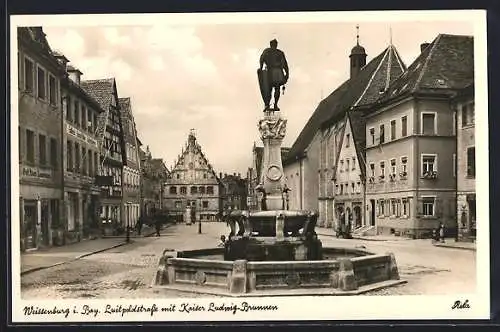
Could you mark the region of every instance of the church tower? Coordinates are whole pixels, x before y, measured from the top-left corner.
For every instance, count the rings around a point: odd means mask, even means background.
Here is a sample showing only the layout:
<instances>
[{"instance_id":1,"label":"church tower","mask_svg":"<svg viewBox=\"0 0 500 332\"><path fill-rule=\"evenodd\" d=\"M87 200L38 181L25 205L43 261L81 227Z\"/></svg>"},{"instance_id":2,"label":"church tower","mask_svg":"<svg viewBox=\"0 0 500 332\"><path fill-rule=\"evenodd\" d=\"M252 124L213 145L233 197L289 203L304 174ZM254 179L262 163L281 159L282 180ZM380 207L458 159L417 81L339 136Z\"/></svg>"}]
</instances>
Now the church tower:
<instances>
[{"instance_id":1,"label":"church tower","mask_svg":"<svg viewBox=\"0 0 500 332\"><path fill-rule=\"evenodd\" d=\"M356 28L357 33L356 36L356 45L352 48L350 56L350 78L353 79L366 64L366 58L367 56L364 47L360 46L359 43L359 25L357 25Z\"/></svg>"}]
</instances>

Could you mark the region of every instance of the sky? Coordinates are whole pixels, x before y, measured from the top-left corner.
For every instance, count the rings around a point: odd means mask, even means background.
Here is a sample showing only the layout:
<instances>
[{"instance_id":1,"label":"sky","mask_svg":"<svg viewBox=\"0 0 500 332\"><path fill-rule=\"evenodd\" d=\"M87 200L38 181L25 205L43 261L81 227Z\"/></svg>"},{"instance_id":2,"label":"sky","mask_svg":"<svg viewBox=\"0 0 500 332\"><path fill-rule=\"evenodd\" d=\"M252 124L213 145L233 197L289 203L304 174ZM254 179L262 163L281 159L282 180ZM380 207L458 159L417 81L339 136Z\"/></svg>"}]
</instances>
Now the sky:
<instances>
[{"instance_id":1,"label":"sky","mask_svg":"<svg viewBox=\"0 0 500 332\"><path fill-rule=\"evenodd\" d=\"M359 24L359 43L366 49L367 63L383 51L391 41L408 67L420 52L420 43L432 41L439 33L474 35L473 25L464 21L430 21L366 22L361 21L321 22L296 22L224 23L218 22L200 24L193 22L167 24L167 20L151 20L151 24L135 24L132 19L128 25L112 25L109 20L94 26L71 25L43 27L52 48L60 51L83 73L82 80L115 77L119 97L130 97L140 140L149 147L154 158L163 158L168 168L172 167L187 139L190 129L194 129L199 143L216 172L245 174L252 161L252 147L255 141L261 146L257 125L263 109L256 73L261 52L274 37L278 40L278 47L285 52L290 68L290 79L280 100L282 115L288 119L287 133L282 146L291 146L320 101L349 78L349 56L351 48L356 44L356 25Z\"/></svg>"}]
</instances>

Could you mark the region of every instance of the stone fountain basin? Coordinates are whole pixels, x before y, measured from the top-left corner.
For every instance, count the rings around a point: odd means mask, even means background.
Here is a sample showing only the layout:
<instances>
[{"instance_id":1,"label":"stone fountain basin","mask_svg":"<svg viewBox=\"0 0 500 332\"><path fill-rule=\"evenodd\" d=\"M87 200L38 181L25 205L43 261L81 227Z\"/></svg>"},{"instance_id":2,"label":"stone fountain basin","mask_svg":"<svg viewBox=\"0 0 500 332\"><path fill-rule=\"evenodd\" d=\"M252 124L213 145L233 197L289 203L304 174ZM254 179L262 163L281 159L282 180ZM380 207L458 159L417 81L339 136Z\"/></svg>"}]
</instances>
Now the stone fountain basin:
<instances>
[{"instance_id":1,"label":"stone fountain basin","mask_svg":"<svg viewBox=\"0 0 500 332\"><path fill-rule=\"evenodd\" d=\"M394 255L390 253L384 254L375 254L368 251L354 248L324 247L323 252L323 260L315 261L248 261L244 260L228 261L223 260L224 248L211 248L176 252L167 249L160 260L153 287L170 289L195 293L237 297L242 296L286 296L309 295L355 295L378 289L406 283L400 279Z\"/></svg>"}]
</instances>

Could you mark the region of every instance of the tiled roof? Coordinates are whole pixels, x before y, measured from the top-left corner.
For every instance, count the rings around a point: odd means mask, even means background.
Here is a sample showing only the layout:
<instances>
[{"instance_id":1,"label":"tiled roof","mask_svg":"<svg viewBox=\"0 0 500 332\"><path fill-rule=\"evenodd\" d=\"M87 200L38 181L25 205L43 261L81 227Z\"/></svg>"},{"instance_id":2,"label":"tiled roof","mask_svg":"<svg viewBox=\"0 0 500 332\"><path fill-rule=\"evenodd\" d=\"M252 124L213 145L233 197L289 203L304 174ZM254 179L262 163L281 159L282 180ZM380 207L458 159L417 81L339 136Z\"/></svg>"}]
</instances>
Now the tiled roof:
<instances>
[{"instance_id":1,"label":"tiled roof","mask_svg":"<svg viewBox=\"0 0 500 332\"><path fill-rule=\"evenodd\" d=\"M255 146L254 148L254 152L256 160L256 168L255 172L256 172L258 182L260 179L260 171L261 173L263 154L264 148L259 146ZM282 147L281 150L281 157L283 162L286 159L288 154L290 150L290 148Z\"/></svg>"},{"instance_id":2,"label":"tiled roof","mask_svg":"<svg viewBox=\"0 0 500 332\"><path fill-rule=\"evenodd\" d=\"M106 121L107 121L106 116L112 101L112 97L115 92L115 78L105 78L107 79L90 80L82 81L80 85L84 91L94 99L100 105L104 112L99 115L98 121L97 136L101 139L104 133Z\"/></svg>"},{"instance_id":3,"label":"tiled roof","mask_svg":"<svg viewBox=\"0 0 500 332\"><path fill-rule=\"evenodd\" d=\"M356 146L357 159L359 163L362 176L363 180L365 178L366 168L366 156L365 152L366 142L366 134L365 132L366 118L365 118L362 110L353 110L348 112L348 117L350 121L351 127L352 140Z\"/></svg>"},{"instance_id":4,"label":"tiled roof","mask_svg":"<svg viewBox=\"0 0 500 332\"><path fill-rule=\"evenodd\" d=\"M163 172L164 170L168 175L168 170L162 158L154 158L150 160L150 161L154 169L159 172Z\"/></svg>"},{"instance_id":5,"label":"tiled roof","mask_svg":"<svg viewBox=\"0 0 500 332\"><path fill-rule=\"evenodd\" d=\"M463 36L457 35L439 34L429 46L425 48L404 74L394 82L384 94L380 97L379 102L387 102L393 99L400 98L415 93L448 93L452 90L461 89L471 84L474 79L474 42L472 36Z\"/></svg>"},{"instance_id":6,"label":"tiled roof","mask_svg":"<svg viewBox=\"0 0 500 332\"><path fill-rule=\"evenodd\" d=\"M375 101L380 96L380 91L388 87L390 83L403 73L405 69L404 64L394 46L390 45L381 53L364 66L354 78L346 81L342 84L327 97L322 100L308 121L292 146L290 151L284 164L288 164L301 157L318 131L323 126L328 126L344 117L347 110L353 107L365 106Z\"/></svg>"}]
</instances>

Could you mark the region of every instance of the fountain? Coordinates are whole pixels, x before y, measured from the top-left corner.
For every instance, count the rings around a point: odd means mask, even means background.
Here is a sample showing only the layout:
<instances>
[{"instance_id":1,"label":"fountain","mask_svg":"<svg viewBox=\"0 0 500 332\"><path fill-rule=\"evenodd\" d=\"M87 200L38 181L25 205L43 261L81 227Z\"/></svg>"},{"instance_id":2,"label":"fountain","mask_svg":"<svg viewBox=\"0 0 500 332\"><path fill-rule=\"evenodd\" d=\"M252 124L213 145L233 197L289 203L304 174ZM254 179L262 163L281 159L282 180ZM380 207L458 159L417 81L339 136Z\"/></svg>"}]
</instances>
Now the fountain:
<instances>
[{"instance_id":1,"label":"fountain","mask_svg":"<svg viewBox=\"0 0 500 332\"><path fill-rule=\"evenodd\" d=\"M405 282L400 280L394 255L390 253L384 254L374 254L366 250L344 247L324 248L315 231L318 214L313 211L289 211L286 195L289 190L286 185L281 158L281 143L285 136L287 120L282 117L277 105L281 87L288 78L288 67L282 51L271 48L265 50L261 59L261 68L258 72L261 91L266 107L258 125L264 149L260 182L256 189L260 194L260 209L256 211L232 211L225 217L231 229L224 248L212 248L181 251L165 250L159 264L153 286L190 292L230 296L272 296L295 295L347 295L358 294L380 288L396 285ZM275 68L261 69L268 53L277 52L282 59L281 75L285 71L284 79L273 83L274 76L269 75ZM269 107L273 87L275 91L274 108Z\"/></svg>"}]
</instances>

